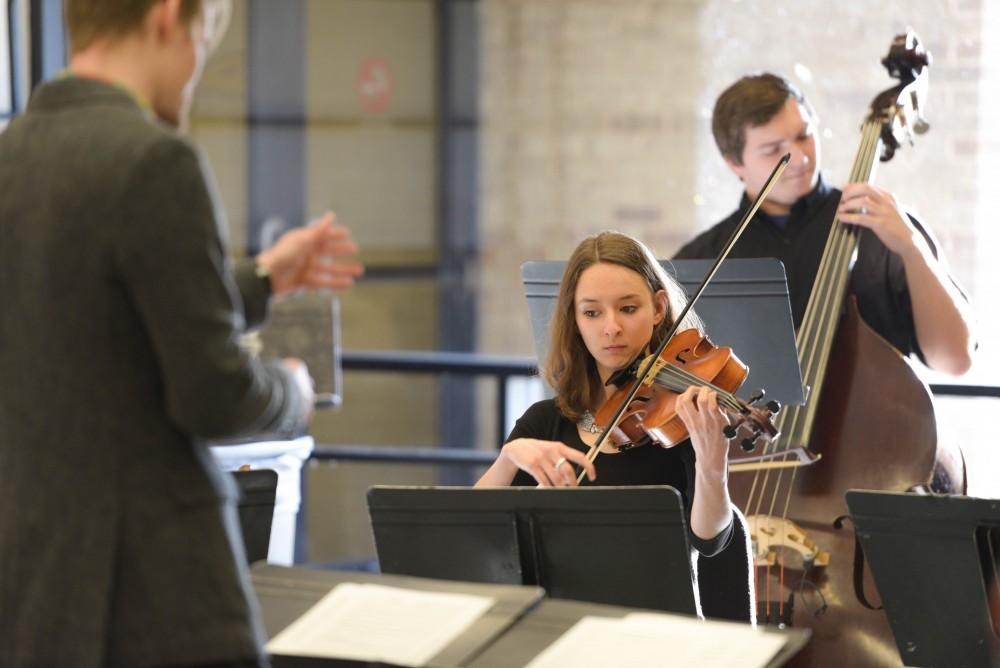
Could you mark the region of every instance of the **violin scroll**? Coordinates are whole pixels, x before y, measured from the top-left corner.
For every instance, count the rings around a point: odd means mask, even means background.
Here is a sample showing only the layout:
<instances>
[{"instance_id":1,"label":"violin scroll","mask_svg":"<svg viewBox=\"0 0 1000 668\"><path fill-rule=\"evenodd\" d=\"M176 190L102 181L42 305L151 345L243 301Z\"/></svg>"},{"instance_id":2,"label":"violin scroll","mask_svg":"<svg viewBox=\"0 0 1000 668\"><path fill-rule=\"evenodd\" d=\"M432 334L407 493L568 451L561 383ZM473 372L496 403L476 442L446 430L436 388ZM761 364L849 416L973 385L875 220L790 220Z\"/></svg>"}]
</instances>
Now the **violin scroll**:
<instances>
[{"instance_id":1,"label":"violin scroll","mask_svg":"<svg viewBox=\"0 0 1000 668\"><path fill-rule=\"evenodd\" d=\"M759 446L765 446L777 438L780 434L774 422L774 417L781 409L780 403L774 400L770 400L762 407L757 405L765 394L763 389L756 391L747 402L742 402L738 411L729 411L731 421L735 417L735 424L730 424L724 431L724 435L731 440L735 438L740 438L740 448L745 452L751 452Z\"/></svg>"}]
</instances>

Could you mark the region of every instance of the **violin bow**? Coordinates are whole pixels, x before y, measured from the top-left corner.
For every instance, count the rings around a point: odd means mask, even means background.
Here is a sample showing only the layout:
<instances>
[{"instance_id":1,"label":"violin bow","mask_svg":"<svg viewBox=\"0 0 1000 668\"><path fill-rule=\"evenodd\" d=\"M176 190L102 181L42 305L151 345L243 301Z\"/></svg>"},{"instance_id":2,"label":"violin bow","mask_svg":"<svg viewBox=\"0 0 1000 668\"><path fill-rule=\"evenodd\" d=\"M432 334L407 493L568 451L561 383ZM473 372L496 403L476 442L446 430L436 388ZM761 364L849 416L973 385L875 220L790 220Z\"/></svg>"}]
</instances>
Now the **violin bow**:
<instances>
[{"instance_id":1,"label":"violin bow","mask_svg":"<svg viewBox=\"0 0 1000 668\"><path fill-rule=\"evenodd\" d=\"M637 380L619 405L608 424L588 451L586 456L589 462L593 462L609 435L617 426L627 408L634 398L639 389L645 382L660 355L674 336L687 315L714 277L722 263L727 257L772 188L790 161L790 152L781 157L759 193L728 240L692 297L688 301L656 349L636 376ZM581 483L586 473L582 469L578 475L577 484Z\"/></svg>"}]
</instances>

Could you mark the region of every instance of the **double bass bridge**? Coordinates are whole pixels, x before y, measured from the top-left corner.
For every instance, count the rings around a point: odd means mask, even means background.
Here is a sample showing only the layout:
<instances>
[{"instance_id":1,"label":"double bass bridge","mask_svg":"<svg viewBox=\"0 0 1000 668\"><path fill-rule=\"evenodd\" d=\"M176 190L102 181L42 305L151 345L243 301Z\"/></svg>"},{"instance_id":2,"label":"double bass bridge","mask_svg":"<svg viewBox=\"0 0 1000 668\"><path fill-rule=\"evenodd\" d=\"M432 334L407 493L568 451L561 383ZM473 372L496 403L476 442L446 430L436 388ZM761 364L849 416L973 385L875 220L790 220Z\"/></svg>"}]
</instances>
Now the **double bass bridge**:
<instances>
[{"instance_id":1,"label":"double bass bridge","mask_svg":"<svg viewBox=\"0 0 1000 668\"><path fill-rule=\"evenodd\" d=\"M804 447L797 447L764 454L741 457L729 457L729 472L740 472L773 469L796 468L813 464L821 460L821 455L813 452Z\"/></svg>"}]
</instances>

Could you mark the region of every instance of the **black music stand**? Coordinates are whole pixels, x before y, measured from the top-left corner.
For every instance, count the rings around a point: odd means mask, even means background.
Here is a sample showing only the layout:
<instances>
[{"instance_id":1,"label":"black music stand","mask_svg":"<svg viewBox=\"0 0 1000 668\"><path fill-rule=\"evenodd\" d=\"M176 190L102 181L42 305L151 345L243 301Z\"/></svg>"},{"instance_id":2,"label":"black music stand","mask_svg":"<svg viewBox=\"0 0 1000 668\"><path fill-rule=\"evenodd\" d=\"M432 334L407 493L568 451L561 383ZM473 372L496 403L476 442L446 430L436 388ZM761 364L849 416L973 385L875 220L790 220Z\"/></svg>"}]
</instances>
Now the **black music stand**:
<instances>
[{"instance_id":1,"label":"black music stand","mask_svg":"<svg viewBox=\"0 0 1000 668\"><path fill-rule=\"evenodd\" d=\"M784 266L776 258L726 260L693 309L704 321L707 333L717 345L732 347L738 357L750 367L748 378L736 394L746 400L756 389L766 389L768 399L777 399L783 406L804 404L804 393L797 355ZM540 361L545 359L549 341L549 326L565 264L561 261L526 262L522 266L522 276L534 335L536 355ZM689 295L695 291L712 265L713 260L660 260L661 264L670 276L676 279Z\"/></svg>"},{"instance_id":2,"label":"black music stand","mask_svg":"<svg viewBox=\"0 0 1000 668\"><path fill-rule=\"evenodd\" d=\"M550 597L645 608L697 615L687 531L679 493L670 486L605 487L548 489L530 488L477 489L456 487L375 487L368 491L368 505L381 571L387 573L463 581L542 586Z\"/></svg>"},{"instance_id":3,"label":"black music stand","mask_svg":"<svg viewBox=\"0 0 1000 668\"><path fill-rule=\"evenodd\" d=\"M993 616L1000 613L1000 583L996 575L1000 566L1000 500L965 497L851 490L845 494L857 534L874 577L903 663L908 666L990 667L1000 664L1000 619ZM990 611L990 599L996 607Z\"/></svg>"},{"instance_id":4,"label":"black music stand","mask_svg":"<svg viewBox=\"0 0 1000 668\"><path fill-rule=\"evenodd\" d=\"M267 559L276 498L278 473L267 468L258 470L236 471L231 472L237 484L240 494L238 505L239 520L248 564Z\"/></svg>"}]
</instances>

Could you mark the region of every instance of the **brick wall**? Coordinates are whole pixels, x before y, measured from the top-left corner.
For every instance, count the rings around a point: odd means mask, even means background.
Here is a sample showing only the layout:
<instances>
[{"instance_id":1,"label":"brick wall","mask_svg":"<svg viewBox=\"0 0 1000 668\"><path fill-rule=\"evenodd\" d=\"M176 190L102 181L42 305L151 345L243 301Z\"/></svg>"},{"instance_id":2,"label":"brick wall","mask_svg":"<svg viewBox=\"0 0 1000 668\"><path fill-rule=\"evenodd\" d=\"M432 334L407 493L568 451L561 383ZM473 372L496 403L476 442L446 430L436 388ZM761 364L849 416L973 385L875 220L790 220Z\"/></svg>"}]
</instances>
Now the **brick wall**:
<instances>
[{"instance_id":1,"label":"brick wall","mask_svg":"<svg viewBox=\"0 0 1000 668\"><path fill-rule=\"evenodd\" d=\"M894 34L913 24L935 57L928 114L933 129L878 170L877 184L891 189L932 225L963 283L974 289L983 279L976 271L976 217L993 194L976 180L984 171L980 107L983 12L979 2L850 3L663 0L484 0L482 8L482 201L484 252L482 349L497 352L531 352L518 276L518 264L527 259L564 258L582 236L610 227L637 234L663 256L732 210L742 190L717 154L709 129L711 108L718 93L739 76L758 69L786 73L804 89L821 116L824 173L835 185L843 182L855 156L861 123L873 96L893 83L879 63Z\"/></svg>"}]
</instances>

